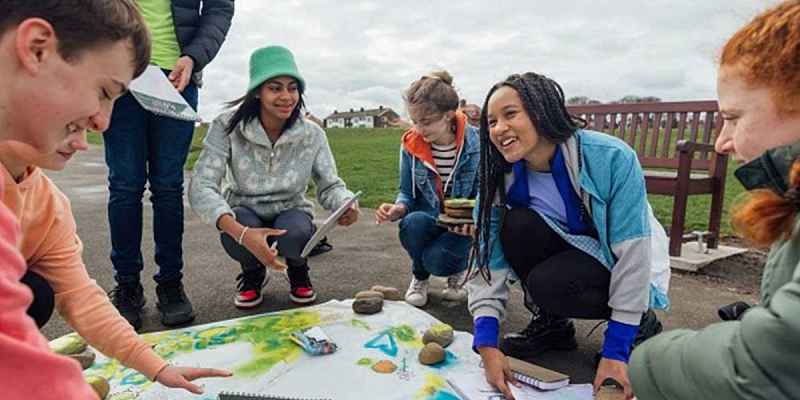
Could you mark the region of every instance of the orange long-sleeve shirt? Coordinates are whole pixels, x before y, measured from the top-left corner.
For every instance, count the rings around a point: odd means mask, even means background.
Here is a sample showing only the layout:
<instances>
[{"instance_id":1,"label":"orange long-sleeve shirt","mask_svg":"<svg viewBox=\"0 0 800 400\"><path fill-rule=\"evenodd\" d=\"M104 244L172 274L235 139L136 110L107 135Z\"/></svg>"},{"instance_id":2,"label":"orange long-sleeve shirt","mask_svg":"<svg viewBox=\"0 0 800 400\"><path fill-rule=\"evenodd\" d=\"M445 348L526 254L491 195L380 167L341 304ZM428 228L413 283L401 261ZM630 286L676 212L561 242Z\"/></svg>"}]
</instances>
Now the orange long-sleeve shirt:
<instances>
[{"instance_id":1,"label":"orange long-sleeve shirt","mask_svg":"<svg viewBox=\"0 0 800 400\"><path fill-rule=\"evenodd\" d=\"M47 280L54 290L56 308L62 317L91 345L108 356L117 359L124 365L141 372L151 380L167 363L145 343L111 303L107 295L88 274L82 258L82 243L77 235L75 222L69 200L39 168L30 168L21 182L17 183L4 166L3 169L5 188L2 201L14 214L20 223L22 233L19 248L30 270L39 274Z\"/></svg>"},{"instance_id":2,"label":"orange long-sleeve shirt","mask_svg":"<svg viewBox=\"0 0 800 400\"><path fill-rule=\"evenodd\" d=\"M46 340L38 330L34 321L25 314L32 301L31 291L20 281L25 272L25 263L17 247L19 234L19 226L12 213L6 206L0 204L0 356L0 386L3 398L11 400L36 398L37 399L84 400L97 399L96 395L84 380L78 363L50 351ZM3 190L4 177L0 173L0 191Z\"/></svg>"}]
</instances>

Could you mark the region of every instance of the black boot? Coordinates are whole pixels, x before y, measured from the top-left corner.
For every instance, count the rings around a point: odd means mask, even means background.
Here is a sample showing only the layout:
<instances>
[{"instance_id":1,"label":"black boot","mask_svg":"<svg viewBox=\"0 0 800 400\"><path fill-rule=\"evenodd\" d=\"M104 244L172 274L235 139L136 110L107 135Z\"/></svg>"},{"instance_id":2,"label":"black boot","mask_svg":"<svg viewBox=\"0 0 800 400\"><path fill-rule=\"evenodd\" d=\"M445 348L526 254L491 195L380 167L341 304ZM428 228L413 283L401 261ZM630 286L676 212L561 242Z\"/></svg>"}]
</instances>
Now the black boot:
<instances>
[{"instance_id":1,"label":"black boot","mask_svg":"<svg viewBox=\"0 0 800 400\"><path fill-rule=\"evenodd\" d=\"M662 332L663 326L652 309L649 309L642 317L636 337L635 337L632 349L639 345L646 340Z\"/></svg>"},{"instance_id":2,"label":"black boot","mask_svg":"<svg viewBox=\"0 0 800 400\"><path fill-rule=\"evenodd\" d=\"M503 338L500 348L504 354L521 359L529 359L549 350L572 350L578 347L575 337L576 331L573 322L569 319L550 315L539 309L534 315L527 327L522 332L508 334Z\"/></svg>"},{"instance_id":3,"label":"black boot","mask_svg":"<svg viewBox=\"0 0 800 400\"><path fill-rule=\"evenodd\" d=\"M185 294L181 280L163 282L158 284L156 290L158 301L157 306L161 314L161 321L164 326L173 326L185 324L191 322L194 318L193 308L191 303Z\"/></svg>"},{"instance_id":4,"label":"black boot","mask_svg":"<svg viewBox=\"0 0 800 400\"><path fill-rule=\"evenodd\" d=\"M141 313L146 301L143 295L143 287L139 282L133 283L118 284L109 294L112 303L133 328L137 331L141 328L142 324Z\"/></svg>"}]
</instances>

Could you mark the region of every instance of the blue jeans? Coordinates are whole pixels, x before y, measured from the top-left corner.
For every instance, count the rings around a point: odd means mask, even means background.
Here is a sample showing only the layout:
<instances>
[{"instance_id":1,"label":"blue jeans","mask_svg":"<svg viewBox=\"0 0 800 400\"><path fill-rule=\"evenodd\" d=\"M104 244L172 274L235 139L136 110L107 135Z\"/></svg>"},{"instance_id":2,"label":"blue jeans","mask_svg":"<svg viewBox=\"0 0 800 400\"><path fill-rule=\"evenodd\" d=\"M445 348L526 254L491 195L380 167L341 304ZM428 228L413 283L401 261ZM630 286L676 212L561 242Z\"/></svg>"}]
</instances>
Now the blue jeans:
<instances>
[{"instance_id":1,"label":"blue jeans","mask_svg":"<svg viewBox=\"0 0 800 400\"><path fill-rule=\"evenodd\" d=\"M434 217L424 212L417 211L407 214L399 223L399 237L402 245L412 259L412 273L419 280L428 279L431 274L437 276L447 276L464 271L467 267L467 260L471 242L470 238L452 233L437 225Z\"/></svg>"},{"instance_id":2,"label":"blue jeans","mask_svg":"<svg viewBox=\"0 0 800 400\"><path fill-rule=\"evenodd\" d=\"M151 194L150 198L153 208L153 235L155 243L155 261L159 268L153 279L159 283L182 278L182 237L184 229L183 198L184 180L183 169L190 147L194 130L194 123L160 116L145 110L129 92L117 100L111 118L110 127L103 136L106 163L109 168L109 192L108 213L112 248L110 257L113 265L115 280L119 283L138 282L143 266L141 247L143 224L142 199L146 183ZM198 91L194 84L190 83L181 94L193 108L197 109Z\"/></svg>"}]
</instances>

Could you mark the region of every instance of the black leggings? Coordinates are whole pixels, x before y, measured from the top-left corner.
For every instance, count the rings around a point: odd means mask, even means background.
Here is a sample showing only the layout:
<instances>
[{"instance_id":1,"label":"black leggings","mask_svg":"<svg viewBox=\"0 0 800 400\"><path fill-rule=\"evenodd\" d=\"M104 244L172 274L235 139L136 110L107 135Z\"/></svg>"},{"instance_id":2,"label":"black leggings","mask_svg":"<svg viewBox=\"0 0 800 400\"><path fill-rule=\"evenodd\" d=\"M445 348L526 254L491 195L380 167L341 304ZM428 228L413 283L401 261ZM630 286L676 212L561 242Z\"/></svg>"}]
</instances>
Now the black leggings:
<instances>
[{"instance_id":1,"label":"black leggings","mask_svg":"<svg viewBox=\"0 0 800 400\"><path fill-rule=\"evenodd\" d=\"M28 270L20 281L31 289L33 293L33 301L26 312L36 323L40 329L48 322L52 315L54 308L54 291L48 282L40 275L34 272Z\"/></svg>"},{"instance_id":2,"label":"black leggings","mask_svg":"<svg viewBox=\"0 0 800 400\"><path fill-rule=\"evenodd\" d=\"M526 305L534 304L547 313L555 316L588 319L609 319L612 310L608 307L610 271L593 257L567 243L559 234L552 230L537 212L524 208L513 208L506 213L500 235L501 242L505 257L523 284L526 294Z\"/></svg>"}]
</instances>

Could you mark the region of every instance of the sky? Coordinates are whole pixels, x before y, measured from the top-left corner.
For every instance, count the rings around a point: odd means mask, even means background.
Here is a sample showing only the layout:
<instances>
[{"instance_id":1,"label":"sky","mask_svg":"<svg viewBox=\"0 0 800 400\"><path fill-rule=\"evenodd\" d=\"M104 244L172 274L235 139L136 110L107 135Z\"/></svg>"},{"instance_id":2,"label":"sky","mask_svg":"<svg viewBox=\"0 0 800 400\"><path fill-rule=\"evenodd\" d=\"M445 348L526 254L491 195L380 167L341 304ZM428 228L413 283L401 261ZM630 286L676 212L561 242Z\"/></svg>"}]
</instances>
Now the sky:
<instances>
[{"instance_id":1,"label":"sky","mask_svg":"<svg viewBox=\"0 0 800 400\"><path fill-rule=\"evenodd\" d=\"M561 84L567 97L585 96L605 102L630 95L659 97L666 101L715 99L716 61L726 39L758 13L778 2L774 0L538 0L452 1L257 0L236 0L232 26L219 54L204 71L204 86L201 90L199 113L208 122L224 110L224 103L244 95L248 80L248 59L253 50L268 45L283 45L292 50L307 85L306 108L322 119L336 109L390 107L405 116L402 93L416 79L433 70L444 69L454 75L454 85L462 98L481 105L490 86L511 74L532 71L549 76Z\"/></svg>"}]
</instances>

